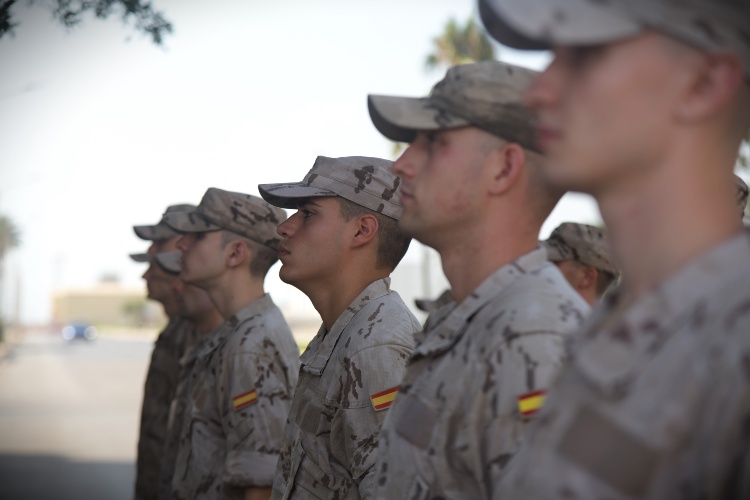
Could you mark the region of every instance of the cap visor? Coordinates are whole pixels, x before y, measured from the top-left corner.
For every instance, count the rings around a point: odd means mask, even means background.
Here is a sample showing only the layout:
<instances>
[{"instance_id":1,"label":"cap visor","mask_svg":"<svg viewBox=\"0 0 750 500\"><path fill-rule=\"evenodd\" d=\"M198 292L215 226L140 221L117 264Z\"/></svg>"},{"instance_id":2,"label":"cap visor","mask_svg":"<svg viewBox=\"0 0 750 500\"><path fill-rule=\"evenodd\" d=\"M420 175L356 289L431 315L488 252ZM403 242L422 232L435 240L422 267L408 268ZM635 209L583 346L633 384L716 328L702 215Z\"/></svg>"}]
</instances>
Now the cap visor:
<instances>
[{"instance_id":1,"label":"cap visor","mask_svg":"<svg viewBox=\"0 0 750 500\"><path fill-rule=\"evenodd\" d=\"M368 108L373 124L386 137L395 141L408 143L413 141L417 131L424 131L446 129L465 126L471 124L468 120L439 108L431 98L417 98L376 95L368 95Z\"/></svg>"},{"instance_id":2,"label":"cap visor","mask_svg":"<svg viewBox=\"0 0 750 500\"><path fill-rule=\"evenodd\" d=\"M133 261L141 263L148 262L150 261L150 255L147 253L137 253L135 254L130 254L129 256Z\"/></svg>"},{"instance_id":3,"label":"cap visor","mask_svg":"<svg viewBox=\"0 0 750 500\"><path fill-rule=\"evenodd\" d=\"M153 225L133 226L135 234L140 238L147 241L155 241L168 239L177 235L177 233L165 225L160 223L160 224Z\"/></svg>"},{"instance_id":4,"label":"cap visor","mask_svg":"<svg viewBox=\"0 0 750 500\"><path fill-rule=\"evenodd\" d=\"M178 274L181 268L180 264L181 256L181 252L177 251L175 252L165 252L156 254L155 257L156 262L165 270L170 273L174 274Z\"/></svg>"},{"instance_id":5,"label":"cap visor","mask_svg":"<svg viewBox=\"0 0 750 500\"><path fill-rule=\"evenodd\" d=\"M176 212L174 213L165 214L164 219L168 226L179 233L204 232L219 231L221 227L210 222L196 213L194 212Z\"/></svg>"},{"instance_id":6,"label":"cap visor","mask_svg":"<svg viewBox=\"0 0 750 500\"><path fill-rule=\"evenodd\" d=\"M490 35L502 44L521 50L535 50L546 49L558 45L590 45L610 42L632 36L643 30L644 26L636 21L613 2L603 2L595 0L479 0L480 17Z\"/></svg>"},{"instance_id":7,"label":"cap visor","mask_svg":"<svg viewBox=\"0 0 750 500\"><path fill-rule=\"evenodd\" d=\"M265 201L277 207L291 209L297 209L299 199L338 196L334 192L301 183L296 183L262 184L258 186L259 193Z\"/></svg>"}]
</instances>

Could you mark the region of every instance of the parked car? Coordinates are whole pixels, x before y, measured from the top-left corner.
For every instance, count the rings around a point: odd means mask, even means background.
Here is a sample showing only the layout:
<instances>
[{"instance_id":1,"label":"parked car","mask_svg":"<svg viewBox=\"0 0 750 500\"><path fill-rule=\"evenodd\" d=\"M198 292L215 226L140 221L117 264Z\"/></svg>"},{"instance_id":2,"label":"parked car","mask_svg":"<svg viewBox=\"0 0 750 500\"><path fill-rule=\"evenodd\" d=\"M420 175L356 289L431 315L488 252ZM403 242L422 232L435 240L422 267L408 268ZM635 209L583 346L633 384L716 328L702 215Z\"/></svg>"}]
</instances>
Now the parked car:
<instances>
[{"instance_id":1,"label":"parked car","mask_svg":"<svg viewBox=\"0 0 750 500\"><path fill-rule=\"evenodd\" d=\"M61 334L64 340L71 341L76 339L89 340L93 340L97 335L97 331L95 327L89 323L85 322L72 322L62 327Z\"/></svg>"}]
</instances>

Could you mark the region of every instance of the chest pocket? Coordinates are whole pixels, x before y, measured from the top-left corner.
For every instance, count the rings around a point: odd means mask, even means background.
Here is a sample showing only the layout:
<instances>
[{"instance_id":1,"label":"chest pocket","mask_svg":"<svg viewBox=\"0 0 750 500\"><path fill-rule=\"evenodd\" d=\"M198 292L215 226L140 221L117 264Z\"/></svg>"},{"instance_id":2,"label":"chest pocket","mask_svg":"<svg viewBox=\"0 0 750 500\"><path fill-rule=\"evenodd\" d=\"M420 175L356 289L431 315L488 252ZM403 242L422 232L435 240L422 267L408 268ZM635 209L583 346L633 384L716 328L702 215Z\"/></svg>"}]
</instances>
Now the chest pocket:
<instances>
[{"instance_id":1,"label":"chest pocket","mask_svg":"<svg viewBox=\"0 0 750 500\"><path fill-rule=\"evenodd\" d=\"M431 441L433 430L437 420L437 411L432 407L418 397L414 392L410 392L402 404L403 408L395 424L395 430L401 437L421 449L425 449Z\"/></svg>"}]
</instances>

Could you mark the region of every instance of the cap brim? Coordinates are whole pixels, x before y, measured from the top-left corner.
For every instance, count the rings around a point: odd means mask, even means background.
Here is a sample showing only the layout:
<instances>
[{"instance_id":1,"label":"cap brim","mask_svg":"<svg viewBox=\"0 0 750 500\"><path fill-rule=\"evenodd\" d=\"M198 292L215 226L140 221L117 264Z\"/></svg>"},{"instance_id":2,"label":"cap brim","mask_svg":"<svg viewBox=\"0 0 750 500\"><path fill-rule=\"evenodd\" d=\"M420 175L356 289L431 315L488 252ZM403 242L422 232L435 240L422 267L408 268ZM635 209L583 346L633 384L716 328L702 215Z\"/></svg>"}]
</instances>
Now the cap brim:
<instances>
[{"instance_id":1,"label":"cap brim","mask_svg":"<svg viewBox=\"0 0 750 500\"><path fill-rule=\"evenodd\" d=\"M552 262L559 262L564 260L568 260L570 257L563 255L559 248L555 245L549 244L547 240L540 242L542 248L546 249L548 260Z\"/></svg>"},{"instance_id":2,"label":"cap brim","mask_svg":"<svg viewBox=\"0 0 750 500\"><path fill-rule=\"evenodd\" d=\"M163 269L172 274L179 274L181 269L181 265L180 264L182 255L180 251L174 252L167 252L159 253L155 255L155 260Z\"/></svg>"},{"instance_id":3,"label":"cap brim","mask_svg":"<svg viewBox=\"0 0 750 500\"><path fill-rule=\"evenodd\" d=\"M129 256L133 261L141 263L149 262L150 260L150 255L147 253L137 253L135 254L129 254Z\"/></svg>"},{"instance_id":4,"label":"cap brim","mask_svg":"<svg viewBox=\"0 0 750 500\"><path fill-rule=\"evenodd\" d=\"M418 131L426 131L455 128L470 125L472 122L438 107L432 99L377 95L368 95L368 107L372 122L379 132L391 140L409 143L413 141Z\"/></svg>"},{"instance_id":5,"label":"cap brim","mask_svg":"<svg viewBox=\"0 0 750 500\"><path fill-rule=\"evenodd\" d=\"M195 212L177 212L173 213L169 213L164 216L165 223L171 228L179 233L204 232L209 232L221 230L221 227L209 221Z\"/></svg>"},{"instance_id":6,"label":"cap brim","mask_svg":"<svg viewBox=\"0 0 750 500\"><path fill-rule=\"evenodd\" d=\"M541 50L560 45L588 45L604 43L627 38L643 31L644 25L634 20L611 2L603 2L595 0L479 0L480 16L485 27L492 37L504 45L523 50Z\"/></svg>"},{"instance_id":7,"label":"cap brim","mask_svg":"<svg viewBox=\"0 0 750 500\"><path fill-rule=\"evenodd\" d=\"M334 192L297 182L298 183L258 184L259 193L264 200L274 206L289 209L296 209L298 206L298 200L317 197L326 197L339 196Z\"/></svg>"},{"instance_id":8,"label":"cap brim","mask_svg":"<svg viewBox=\"0 0 750 500\"><path fill-rule=\"evenodd\" d=\"M165 240L177 236L177 233L164 224L160 223L155 225L149 225L133 226L135 234L140 238L147 241L152 241Z\"/></svg>"}]
</instances>

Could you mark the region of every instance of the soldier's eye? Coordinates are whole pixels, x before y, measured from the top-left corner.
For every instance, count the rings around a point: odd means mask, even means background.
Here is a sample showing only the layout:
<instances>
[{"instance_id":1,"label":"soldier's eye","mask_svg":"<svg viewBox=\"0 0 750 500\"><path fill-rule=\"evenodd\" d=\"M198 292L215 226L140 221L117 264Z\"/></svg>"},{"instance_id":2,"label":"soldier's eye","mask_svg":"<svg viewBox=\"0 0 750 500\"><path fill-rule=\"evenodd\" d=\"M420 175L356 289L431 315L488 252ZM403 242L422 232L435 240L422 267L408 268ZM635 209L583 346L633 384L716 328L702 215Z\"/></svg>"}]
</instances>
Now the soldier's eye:
<instances>
[{"instance_id":1,"label":"soldier's eye","mask_svg":"<svg viewBox=\"0 0 750 500\"><path fill-rule=\"evenodd\" d=\"M309 210L304 209L300 209L299 211L302 215L304 219L305 219L313 215L313 214L314 213Z\"/></svg>"}]
</instances>

